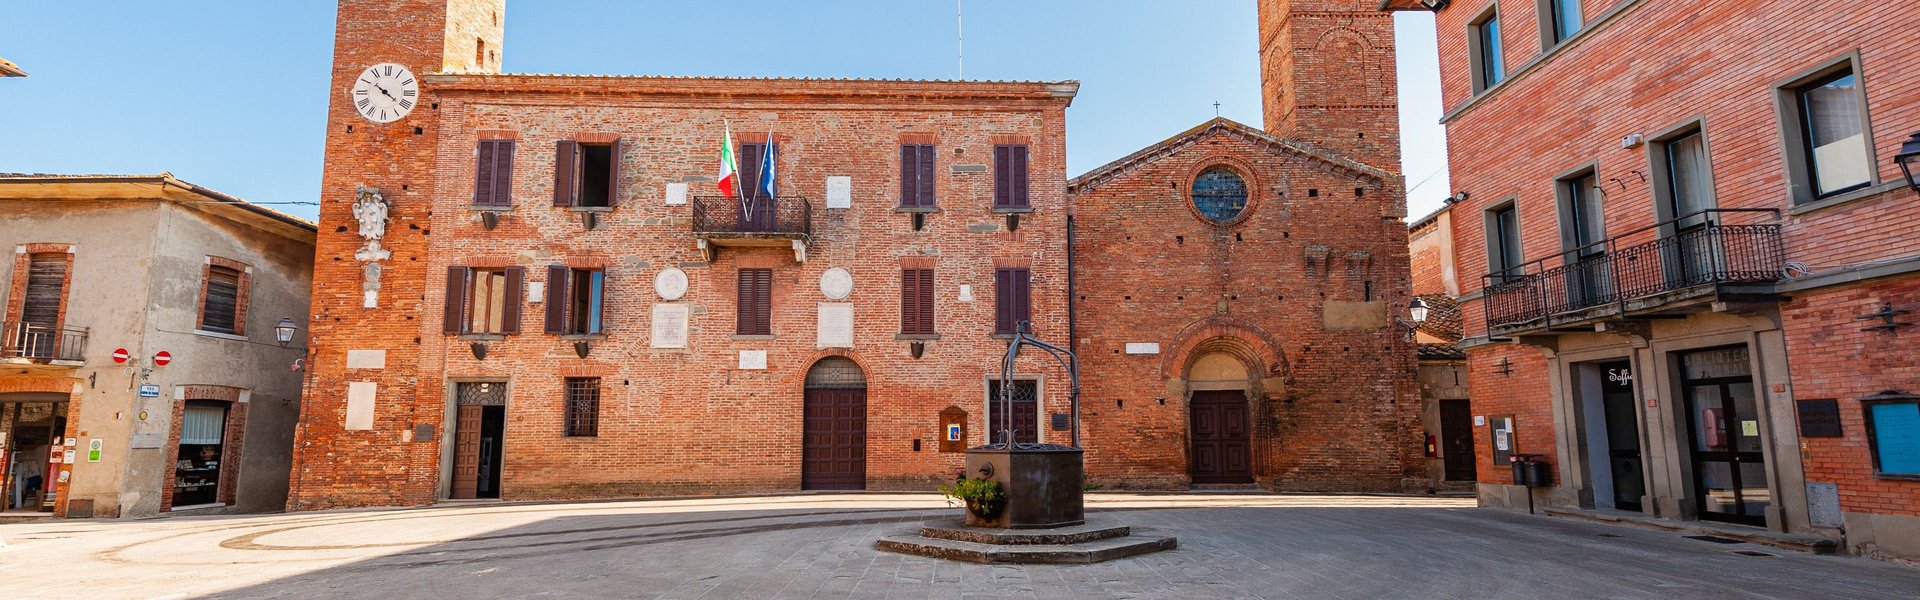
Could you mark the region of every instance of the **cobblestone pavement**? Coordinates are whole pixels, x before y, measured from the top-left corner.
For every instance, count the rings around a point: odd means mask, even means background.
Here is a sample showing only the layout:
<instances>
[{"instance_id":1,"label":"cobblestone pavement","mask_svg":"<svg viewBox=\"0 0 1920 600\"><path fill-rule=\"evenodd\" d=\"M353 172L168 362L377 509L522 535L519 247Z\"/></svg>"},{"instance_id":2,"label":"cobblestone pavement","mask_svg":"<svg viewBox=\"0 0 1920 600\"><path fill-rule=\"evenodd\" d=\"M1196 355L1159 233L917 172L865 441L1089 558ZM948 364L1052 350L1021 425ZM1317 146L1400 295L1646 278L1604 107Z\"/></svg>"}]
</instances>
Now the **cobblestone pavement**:
<instances>
[{"instance_id":1,"label":"cobblestone pavement","mask_svg":"<svg viewBox=\"0 0 1920 600\"><path fill-rule=\"evenodd\" d=\"M984 566L883 553L872 549L874 539L956 511L930 495L862 494L549 504L495 504L234 517L171 518L127 521L40 521L0 526L0 598L449 598L1255 598L1910 598L1920 593L1920 569L1857 558L1816 556L1749 544L1718 544L1683 538L1680 534L1473 508L1470 500L1350 496L1094 494L1088 506L1105 517L1179 536L1179 550L1088 566Z\"/></svg>"}]
</instances>

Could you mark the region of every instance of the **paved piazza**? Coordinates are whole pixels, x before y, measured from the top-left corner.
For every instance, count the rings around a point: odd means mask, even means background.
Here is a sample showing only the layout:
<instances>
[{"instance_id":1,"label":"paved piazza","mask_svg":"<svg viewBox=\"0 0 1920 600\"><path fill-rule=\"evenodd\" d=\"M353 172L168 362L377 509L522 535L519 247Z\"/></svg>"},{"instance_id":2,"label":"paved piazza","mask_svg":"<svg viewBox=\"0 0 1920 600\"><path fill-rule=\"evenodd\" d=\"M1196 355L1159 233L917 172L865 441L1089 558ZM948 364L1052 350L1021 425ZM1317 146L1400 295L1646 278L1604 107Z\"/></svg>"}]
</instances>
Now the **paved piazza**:
<instances>
[{"instance_id":1,"label":"paved piazza","mask_svg":"<svg viewBox=\"0 0 1920 600\"><path fill-rule=\"evenodd\" d=\"M1816 556L1749 544L1718 544L1682 538L1681 534L1473 508L1469 499L1227 494L1094 494L1088 506L1109 518L1178 535L1179 550L1089 566L984 566L881 553L871 548L876 538L955 511L934 496L862 494L549 504L496 504L235 517L170 518L126 521L35 521L0 526L0 598L584 598L1735 598L1911 598L1920 587L1920 569L1858 558Z\"/></svg>"}]
</instances>

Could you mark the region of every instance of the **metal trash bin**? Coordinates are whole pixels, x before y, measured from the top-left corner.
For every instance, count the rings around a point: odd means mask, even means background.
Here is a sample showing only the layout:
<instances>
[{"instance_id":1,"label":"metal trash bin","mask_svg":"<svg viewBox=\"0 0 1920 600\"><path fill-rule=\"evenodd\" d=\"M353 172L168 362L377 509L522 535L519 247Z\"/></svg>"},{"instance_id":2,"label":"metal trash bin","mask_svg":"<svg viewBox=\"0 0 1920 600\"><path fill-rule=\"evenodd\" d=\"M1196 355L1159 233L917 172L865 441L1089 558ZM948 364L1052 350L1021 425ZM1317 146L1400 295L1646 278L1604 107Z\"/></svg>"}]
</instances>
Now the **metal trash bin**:
<instances>
[{"instance_id":1,"label":"metal trash bin","mask_svg":"<svg viewBox=\"0 0 1920 600\"><path fill-rule=\"evenodd\" d=\"M1515 455L1512 464L1514 484L1528 487L1550 487L1552 483L1552 475L1549 463L1538 459L1544 455L1532 454Z\"/></svg>"}]
</instances>

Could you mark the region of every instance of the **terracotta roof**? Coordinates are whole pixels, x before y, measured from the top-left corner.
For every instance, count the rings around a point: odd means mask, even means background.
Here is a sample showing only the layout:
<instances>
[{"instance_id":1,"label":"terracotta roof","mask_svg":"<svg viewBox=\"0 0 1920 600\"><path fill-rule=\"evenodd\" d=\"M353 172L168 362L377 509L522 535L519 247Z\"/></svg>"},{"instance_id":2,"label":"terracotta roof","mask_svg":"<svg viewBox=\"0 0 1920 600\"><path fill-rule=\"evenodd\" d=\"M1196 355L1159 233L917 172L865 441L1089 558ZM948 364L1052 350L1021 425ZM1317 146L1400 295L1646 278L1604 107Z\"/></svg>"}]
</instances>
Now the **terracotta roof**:
<instances>
[{"instance_id":1,"label":"terracotta roof","mask_svg":"<svg viewBox=\"0 0 1920 600\"><path fill-rule=\"evenodd\" d=\"M1424 294L1416 296L1428 306L1428 315L1425 321L1419 324L1417 330L1450 343L1456 342L1463 338L1462 312L1458 303L1446 294Z\"/></svg>"},{"instance_id":2,"label":"terracotta roof","mask_svg":"<svg viewBox=\"0 0 1920 600\"><path fill-rule=\"evenodd\" d=\"M1417 345L1417 358L1429 360L1462 360L1466 358L1464 351L1458 349L1450 344L1422 343Z\"/></svg>"},{"instance_id":3,"label":"terracotta roof","mask_svg":"<svg viewBox=\"0 0 1920 600\"><path fill-rule=\"evenodd\" d=\"M1439 208L1421 217L1410 222L1408 226L1409 231L1417 230L1431 223L1437 219L1439 215L1450 211L1452 204L1453 203L1449 202L1444 204Z\"/></svg>"},{"instance_id":4,"label":"terracotta roof","mask_svg":"<svg viewBox=\"0 0 1920 600\"><path fill-rule=\"evenodd\" d=\"M203 197L213 204L226 205L244 210L312 232L317 231L316 225L311 221L178 179L168 172L152 174L76 174L12 173L0 172L0 184L16 183L20 184L109 183L146 184L178 188Z\"/></svg>"},{"instance_id":5,"label":"terracotta roof","mask_svg":"<svg viewBox=\"0 0 1920 600\"><path fill-rule=\"evenodd\" d=\"M1307 158L1352 175L1382 181L1389 180L1396 176L1388 172L1341 156L1337 153L1299 140L1276 137L1262 130L1222 117L1217 117L1122 158L1091 170L1071 179L1068 184L1070 193L1078 193L1112 178L1175 153L1210 135L1232 135L1261 144L1281 153Z\"/></svg>"},{"instance_id":6,"label":"terracotta roof","mask_svg":"<svg viewBox=\"0 0 1920 600\"><path fill-rule=\"evenodd\" d=\"M0 77L27 77L28 73L21 69L14 63L3 58L0 58Z\"/></svg>"}]
</instances>

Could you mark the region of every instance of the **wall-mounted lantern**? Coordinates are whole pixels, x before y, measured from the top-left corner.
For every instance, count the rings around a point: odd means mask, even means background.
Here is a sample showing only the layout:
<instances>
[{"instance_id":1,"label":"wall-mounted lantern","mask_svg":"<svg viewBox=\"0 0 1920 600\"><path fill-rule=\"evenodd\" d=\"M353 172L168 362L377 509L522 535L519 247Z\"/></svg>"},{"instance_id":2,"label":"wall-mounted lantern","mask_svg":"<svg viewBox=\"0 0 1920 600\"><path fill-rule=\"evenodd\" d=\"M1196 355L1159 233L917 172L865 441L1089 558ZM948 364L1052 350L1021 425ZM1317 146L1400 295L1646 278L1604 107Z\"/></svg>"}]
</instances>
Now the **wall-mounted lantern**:
<instances>
[{"instance_id":1,"label":"wall-mounted lantern","mask_svg":"<svg viewBox=\"0 0 1920 600\"><path fill-rule=\"evenodd\" d=\"M1904 142L1894 160L1900 168L1904 177L1910 188L1920 192L1920 132L1916 132L1909 139Z\"/></svg>"},{"instance_id":2,"label":"wall-mounted lantern","mask_svg":"<svg viewBox=\"0 0 1920 600\"><path fill-rule=\"evenodd\" d=\"M1408 306L1408 313L1409 319L1395 319L1408 329L1408 340L1416 339L1416 334L1420 325L1424 323L1428 317L1429 309L1423 300L1416 296L1412 300Z\"/></svg>"},{"instance_id":3,"label":"wall-mounted lantern","mask_svg":"<svg viewBox=\"0 0 1920 600\"><path fill-rule=\"evenodd\" d=\"M283 317L274 328L275 339L281 347L286 348L292 340L298 328L296 324L292 321L290 317Z\"/></svg>"}]
</instances>

